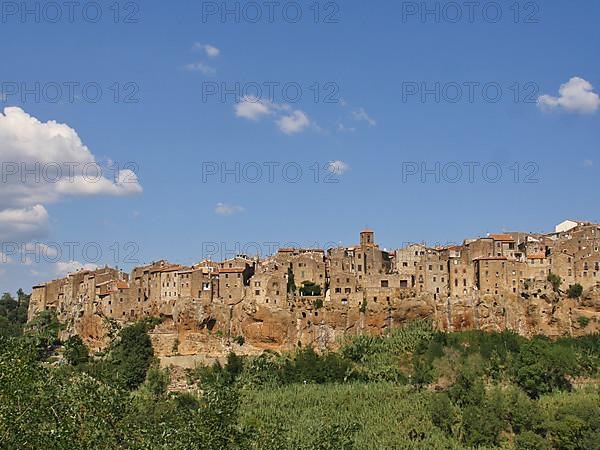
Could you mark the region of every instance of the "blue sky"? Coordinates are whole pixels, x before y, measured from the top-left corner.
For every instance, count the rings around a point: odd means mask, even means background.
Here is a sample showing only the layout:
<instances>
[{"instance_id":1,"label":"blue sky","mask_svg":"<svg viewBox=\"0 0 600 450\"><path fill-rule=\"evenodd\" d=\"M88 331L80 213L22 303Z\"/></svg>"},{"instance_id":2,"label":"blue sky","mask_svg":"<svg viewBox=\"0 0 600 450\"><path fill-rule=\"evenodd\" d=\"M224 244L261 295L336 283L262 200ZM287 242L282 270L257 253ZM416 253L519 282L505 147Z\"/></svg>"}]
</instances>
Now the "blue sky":
<instances>
[{"instance_id":1,"label":"blue sky","mask_svg":"<svg viewBox=\"0 0 600 450\"><path fill-rule=\"evenodd\" d=\"M13 106L0 129L2 163L81 161L84 144L106 176L101 187L43 185L3 180L5 194L0 196L0 234L6 254L0 266L0 290L13 290L55 277L80 264L112 264L129 269L135 264L163 258L190 265L217 248L216 257L258 246L263 254L275 243L324 246L328 243L354 244L363 226L374 228L380 244L391 249L410 242L446 243L501 230L545 231L567 217L600 221L597 198L600 164L599 89L600 3L589 0L577 4L565 1L518 3L519 17L515 24L514 2L499 2L503 16L494 24L495 9L475 8L472 22L464 5L460 22L449 23L455 13L448 1L439 3L440 16L407 13L422 2L320 2L318 24L314 19L314 2L299 2L303 18L291 24L295 6L282 1L270 23L267 6L260 2L263 20L250 24L252 9L238 17L206 14L213 6L235 8L236 2L120 2L118 24L108 2L100 2L103 17L95 24L77 8L71 24L65 7L58 23L48 23L56 12L40 10L40 17L3 11L0 21L3 63L0 72L1 109ZM7 242L26 249L58 242L62 255L56 258L31 254L27 260ZM238 163L240 179L203 174L208 165L235 169ZM203 96L203 88L233 89L240 83L238 97ZM59 143L44 141L63 126L75 131L80 143L71 135ZM131 172L136 183L123 187L110 163ZM81 248L91 243L102 250L102 258L82 254ZM258 164L264 171L255 184L245 181ZM293 100L296 85L303 90L297 102L285 101L283 85L291 86L286 100ZM244 98L242 94L253 95L252 82L263 87L261 98ZM408 95L414 87L440 93L438 102L434 93ZM286 182L298 167L303 170L298 182ZM92 103L94 85L102 88L102 98ZM67 242L79 242L79 249L69 256ZM265 163L276 164L271 183ZM65 84L78 83L70 100ZM279 83L270 99L265 85ZM495 103L484 99L496 96L498 86L503 92ZM53 82L64 88L56 100ZM439 173L430 173L422 179L422 166ZM23 96L23 87L40 94ZM328 13L337 23L323 23ZM474 167L470 183L467 167ZM315 162L320 170L315 183ZM288 19L281 14L287 4Z\"/></svg>"}]
</instances>

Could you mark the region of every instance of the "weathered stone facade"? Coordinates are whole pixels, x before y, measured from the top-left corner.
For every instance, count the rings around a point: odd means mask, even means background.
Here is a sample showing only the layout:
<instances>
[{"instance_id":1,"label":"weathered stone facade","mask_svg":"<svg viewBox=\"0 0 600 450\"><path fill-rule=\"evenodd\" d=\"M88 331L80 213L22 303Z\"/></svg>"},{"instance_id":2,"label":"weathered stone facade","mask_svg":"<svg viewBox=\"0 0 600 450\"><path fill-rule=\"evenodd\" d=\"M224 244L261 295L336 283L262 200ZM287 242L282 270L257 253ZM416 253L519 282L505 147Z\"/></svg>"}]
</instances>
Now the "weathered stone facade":
<instances>
[{"instance_id":1,"label":"weathered stone facade","mask_svg":"<svg viewBox=\"0 0 600 450\"><path fill-rule=\"evenodd\" d=\"M460 246L430 248L424 244L413 244L391 253L379 248L372 230L363 230L357 246L330 249L326 252L316 249L282 249L263 261L242 255L222 262L203 261L190 268L162 261L133 269L131 275L109 268L78 272L33 288L29 314L30 318L43 309L54 309L66 328L65 334L78 333L94 349L103 349L113 328L147 317L160 316L165 320L151 334L158 355L220 355L233 348L240 353L252 353L267 349L291 349L298 345L314 345L320 348L334 348L343 335L366 333L380 334L414 319L431 319L440 330L454 331L467 329L498 330L511 329L526 336L541 333L553 336L578 334L600 330L600 225L574 221L573 227L547 234L503 233L467 240ZM583 299L567 299L564 290L574 283L580 283L585 289ZM547 279L551 272L563 278L562 292L555 292Z\"/></svg>"}]
</instances>

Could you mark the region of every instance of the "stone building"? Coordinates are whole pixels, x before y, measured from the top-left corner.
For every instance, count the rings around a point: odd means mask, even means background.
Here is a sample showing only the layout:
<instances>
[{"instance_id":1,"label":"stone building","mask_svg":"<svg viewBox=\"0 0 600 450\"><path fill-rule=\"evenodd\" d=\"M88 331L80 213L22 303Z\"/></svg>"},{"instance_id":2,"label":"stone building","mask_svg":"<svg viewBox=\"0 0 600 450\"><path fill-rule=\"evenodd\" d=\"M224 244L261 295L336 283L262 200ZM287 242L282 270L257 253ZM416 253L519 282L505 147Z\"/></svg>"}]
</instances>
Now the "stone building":
<instances>
[{"instance_id":1,"label":"stone building","mask_svg":"<svg viewBox=\"0 0 600 450\"><path fill-rule=\"evenodd\" d=\"M358 245L327 249L280 249L276 254L262 260L241 255L222 261L205 260L191 267L160 261L134 268L130 275L111 268L75 272L63 278L34 286L30 302L29 319L42 310L53 309L67 326L67 333L79 333L97 349L106 343L108 323L128 323L150 316L161 317L186 338L166 332L157 332L163 351L195 351L208 343L208 335L216 330L230 341L232 336L249 334L265 348L280 348L283 342L291 345L317 343L322 347L333 343L343 333L381 332L398 325L407 318L432 317L445 329L469 329L495 313L504 327L521 330L520 313L505 315L507 305L525 312L530 302L556 297L547 278L551 272L561 277L563 290L578 282L587 290L600 289L600 225L580 221L558 227L554 233L538 234L516 232L492 234L448 247L430 247L424 244L412 244L391 253L379 247L372 230L362 230ZM466 312L480 303L489 301L489 308L477 315ZM538 309L552 313L557 309L540 302Z\"/></svg>"}]
</instances>

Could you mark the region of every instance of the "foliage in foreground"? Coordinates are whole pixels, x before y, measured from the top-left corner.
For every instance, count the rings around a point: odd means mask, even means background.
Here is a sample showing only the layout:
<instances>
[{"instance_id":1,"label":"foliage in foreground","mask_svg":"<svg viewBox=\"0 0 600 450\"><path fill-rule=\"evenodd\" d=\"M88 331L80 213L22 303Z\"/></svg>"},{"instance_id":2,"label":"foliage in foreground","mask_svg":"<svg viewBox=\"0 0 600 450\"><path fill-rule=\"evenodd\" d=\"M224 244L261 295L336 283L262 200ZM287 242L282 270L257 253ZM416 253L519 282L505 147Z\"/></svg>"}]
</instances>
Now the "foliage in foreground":
<instances>
[{"instance_id":1,"label":"foliage in foreground","mask_svg":"<svg viewBox=\"0 0 600 450\"><path fill-rule=\"evenodd\" d=\"M517 449L600 449L600 391L595 383L600 365L600 337L596 335L552 341L541 337L528 340L511 333L490 333L470 332L447 334L434 332L428 323L418 322L382 337L358 336L344 340L339 352L319 353L308 347L288 354L269 352L247 359L231 353L225 363L193 370L188 376L200 389L187 393L168 393L169 372L158 367L147 333L157 322L150 320L122 329L104 355L90 356L79 338L73 337L61 344L58 340L59 325L52 313L44 313L29 323L25 336L0 337L0 447L10 449L259 449L263 450L512 448ZM573 386L578 379L592 381L588 388L577 390Z\"/></svg>"}]
</instances>

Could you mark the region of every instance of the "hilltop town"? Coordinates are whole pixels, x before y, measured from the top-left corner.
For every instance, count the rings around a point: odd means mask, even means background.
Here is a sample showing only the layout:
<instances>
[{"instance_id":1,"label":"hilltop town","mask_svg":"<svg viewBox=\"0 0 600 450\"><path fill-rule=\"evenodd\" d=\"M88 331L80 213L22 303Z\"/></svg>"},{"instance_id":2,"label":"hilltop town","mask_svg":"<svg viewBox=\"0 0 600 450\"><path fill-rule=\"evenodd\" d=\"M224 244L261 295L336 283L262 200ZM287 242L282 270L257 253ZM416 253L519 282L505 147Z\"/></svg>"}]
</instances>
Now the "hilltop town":
<instances>
[{"instance_id":1,"label":"hilltop town","mask_svg":"<svg viewBox=\"0 0 600 450\"><path fill-rule=\"evenodd\" d=\"M164 320L151 334L155 351L162 357L205 354L218 355L230 350L248 354L266 349L284 350L309 344L321 349L335 348L344 335L364 333L381 334L415 319L431 319L438 329L450 331L473 329L496 331L508 329L527 336L542 334L553 336L586 334L600 329L600 224L568 220L556 226L554 232L541 234L520 232L501 233L464 241L462 245L431 248L423 244L414 244L392 251L381 250L371 229L362 231L357 246L323 249L280 248L277 253L263 260L245 255L218 262L206 260L189 267L162 261L134 268L131 274L107 267L92 271L82 271L33 287L28 318L43 310L54 309L67 334L79 334L92 349L103 349L115 329L146 317L160 317Z\"/></svg>"}]
</instances>

